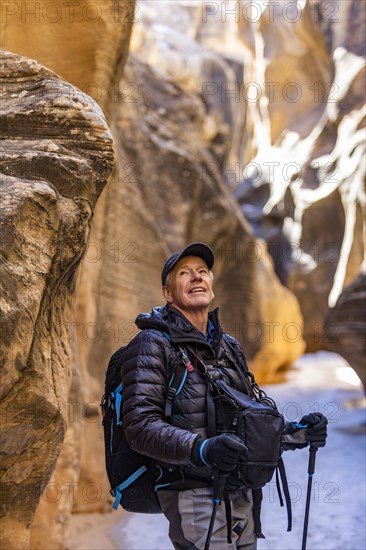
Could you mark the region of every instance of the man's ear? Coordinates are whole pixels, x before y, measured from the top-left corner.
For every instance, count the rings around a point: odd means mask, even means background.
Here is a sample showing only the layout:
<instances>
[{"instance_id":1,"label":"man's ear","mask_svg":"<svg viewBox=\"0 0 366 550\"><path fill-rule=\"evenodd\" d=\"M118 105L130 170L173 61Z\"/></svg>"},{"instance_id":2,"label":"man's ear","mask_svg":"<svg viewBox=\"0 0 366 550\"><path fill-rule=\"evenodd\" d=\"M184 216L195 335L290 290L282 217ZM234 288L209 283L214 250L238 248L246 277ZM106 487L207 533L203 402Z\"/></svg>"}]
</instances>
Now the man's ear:
<instances>
[{"instance_id":1,"label":"man's ear","mask_svg":"<svg viewBox=\"0 0 366 550\"><path fill-rule=\"evenodd\" d=\"M173 298L171 293L168 287L164 286L163 287L163 294L165 299L168 303L172 303L173 302Z\"/></svg>"}]
</instances>

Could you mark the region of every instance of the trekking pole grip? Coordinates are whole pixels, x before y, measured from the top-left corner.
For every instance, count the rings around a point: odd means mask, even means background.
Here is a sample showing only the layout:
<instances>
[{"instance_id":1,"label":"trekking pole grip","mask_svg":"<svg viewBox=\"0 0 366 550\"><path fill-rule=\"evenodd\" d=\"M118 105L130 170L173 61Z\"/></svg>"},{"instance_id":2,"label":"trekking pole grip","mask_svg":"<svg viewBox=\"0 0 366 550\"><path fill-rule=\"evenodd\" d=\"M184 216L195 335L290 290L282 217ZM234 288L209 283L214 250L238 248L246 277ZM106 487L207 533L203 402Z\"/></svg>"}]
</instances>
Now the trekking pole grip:
<instances>
[{"instance_id":1,"label":"trekking pole grip","mask_svg":"<svg viewBox=\"0 0 366 550\"><path fill-rule=\"evenodd\" d=\"M227 479L229 477L229 473L218 469L214 469L213 484L213 496L214 502L216 502L221 503Z\"/></svg>"},{"instance_id":2,"label":"trekking pole grip","mask_svg":"<svg viewBox=\"0 0 366 550\"><path fill-rule=\"evenodd\" d=\"M309 451L310 453L308 465L308 473L309 475L313 475L315 470L315 462L316 452L318 451L318 447L311 445Z\"/></svg>"}]
</instances>

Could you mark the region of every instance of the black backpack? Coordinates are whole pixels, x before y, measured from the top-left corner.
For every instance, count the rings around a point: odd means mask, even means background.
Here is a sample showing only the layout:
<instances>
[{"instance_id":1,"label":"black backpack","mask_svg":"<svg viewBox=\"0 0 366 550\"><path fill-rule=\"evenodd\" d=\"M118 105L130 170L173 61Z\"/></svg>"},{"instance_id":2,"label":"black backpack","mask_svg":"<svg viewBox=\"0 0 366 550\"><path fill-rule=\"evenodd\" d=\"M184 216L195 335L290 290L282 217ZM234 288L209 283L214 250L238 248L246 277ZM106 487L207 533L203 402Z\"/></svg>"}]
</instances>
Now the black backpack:
<instances>
[{"instance_id":1,"label":"black backpack","mask_svg":"<svg viewBox=\"0 0 366 550\"><path fill-rule=\"evenodd\" d=\"M128 346L123 346L112 355L107 368L105 382L105 391L101 402L105 449L105 462L107 475L111 486L111 494L115 499L112 508L117 509L120 504L126 511L145 513L162 513L155 489L155 485L159 473L153 459L131 450L124 433L122 411L122 374L121 370L124 352ZM166 398L165 413L166 418L170 416L173 400L180 391L186 372L185 366L181 363L177 364L171 376L169 390ZM170 340L169 334L163 334Z\"/></svg>"},{"instance_id":2,"label":"black backpack","mask_svg":"<svg viewBox=\"0 0 366 550\"><path fill-rule=\"evenodd\" d=\"M154 488L154 467L153 460L134 451L129 447L124 434L122 412L122 392L121 367L123 354L127 346L119 348L112 356L106 372L105 389L101 404L102 411L105 448L105 459L106 469L111 488L111 493L115 498L113 508L117 509L119 504L129 512L160 513L161 509Z\"/></svg>"}]
</instances>

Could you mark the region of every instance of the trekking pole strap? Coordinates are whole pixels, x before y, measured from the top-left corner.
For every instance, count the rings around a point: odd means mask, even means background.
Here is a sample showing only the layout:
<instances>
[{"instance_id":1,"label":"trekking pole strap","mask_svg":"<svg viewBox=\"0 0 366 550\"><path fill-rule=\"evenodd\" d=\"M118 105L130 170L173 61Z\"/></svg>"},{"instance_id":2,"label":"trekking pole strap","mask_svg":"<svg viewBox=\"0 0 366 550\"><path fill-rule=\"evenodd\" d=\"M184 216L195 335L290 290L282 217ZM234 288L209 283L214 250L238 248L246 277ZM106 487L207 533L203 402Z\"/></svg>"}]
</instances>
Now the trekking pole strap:
<instances>
[{"instance_id":1,"label":"trekking pole strap","mask_svg":"<svg viewBox=\"0 0 366 550\"><path fill-rule=\"evenodd\" d=\"M253 512L254 528L254 532L257 538L265 538L262 532L260 516L261 510L261 505L263 497L262 489L252 489L253 501Z\"/></svg>"},{"instance_id":2,"label":"trekking pole strap","mask_svg":"<svg viewBox=\"0 0 366 550\"><path fill-rule=\"evenodd\" d=\"M210 523L206 540L204 550L209 550L209 547L212 535L213 529L214 524L217 512L218 502L214 501L213 509L212 511Z\"/></svg>"},{"instance_id":3,"label":"trekking pole strap","mask_svg":"<svg viewBox=\"0 0 366 550\"><path fill-rule=\"evenodd\" d=\"M292 531L292 510L291 501L285 469L282 457L280 457L278 461L278 469L281 477L282 487L285 499L287 512L287 516L288 522L287 531Z\"/></svg>"},{"instance_id":4,"label":"trekking pole strap","mask_svg":"<svg viewBox=\"0 0 366 550\"><path fill-rule=\"evenodd\" d=\"M204 550L209 550L209 548L218 507L221 503L222 499L225 498L225 507L227 526L227 539L230 544L231 542L231 506L227 494L224 495L226 482L229 475L228 473L215 469L213 479L213 508L212 512Z\"/></svg>"}]
</instances>

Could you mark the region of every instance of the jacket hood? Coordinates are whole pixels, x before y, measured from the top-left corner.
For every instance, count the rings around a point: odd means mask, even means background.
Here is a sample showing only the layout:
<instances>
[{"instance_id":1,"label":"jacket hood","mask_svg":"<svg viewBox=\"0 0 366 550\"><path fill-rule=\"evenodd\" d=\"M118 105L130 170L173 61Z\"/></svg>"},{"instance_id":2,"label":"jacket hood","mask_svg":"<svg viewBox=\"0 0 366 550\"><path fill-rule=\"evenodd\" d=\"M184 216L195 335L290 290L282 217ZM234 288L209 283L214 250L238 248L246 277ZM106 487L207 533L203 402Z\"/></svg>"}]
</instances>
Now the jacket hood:
<instances>
[{"instance_id":1,"label":"jacket hood","mask_svg":"<svg viewBox=\"0 0 366 550\"><path fill-rule=\"evenodd\" d=\"M204 335L195 327L191 323L185 316L173 307L166 305L160 307L156 307L152 309L151 313L141 313L136 319L135 323L139 329L155 329L169 334L172 342L178 344L191 343L195 342L207 346L211 348ZM222 336L222 330L218 318L219 307L209 313L209 318L215 327L216 331L216 342L220 341Z\"/></svg>"},{"instance_id":2,"label":"jacket hood","mask_svg":"<svg viewBox=\"0 0 366 550\"><path fill-rule=\"evenodd\" d=\"M139 329L156 329L164 332L169 330L166 322L163 317L164 313L165 306L162 307L154 307L150 313L146 312L147 313L142 313L137 316L135 323Z\"/></svg>"}]
</instances>

